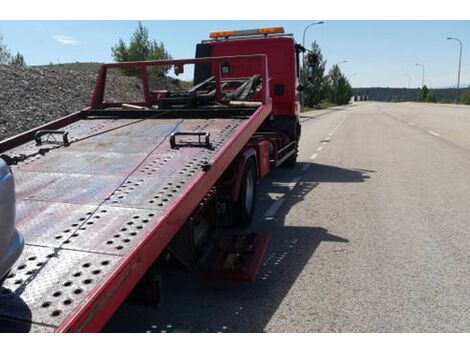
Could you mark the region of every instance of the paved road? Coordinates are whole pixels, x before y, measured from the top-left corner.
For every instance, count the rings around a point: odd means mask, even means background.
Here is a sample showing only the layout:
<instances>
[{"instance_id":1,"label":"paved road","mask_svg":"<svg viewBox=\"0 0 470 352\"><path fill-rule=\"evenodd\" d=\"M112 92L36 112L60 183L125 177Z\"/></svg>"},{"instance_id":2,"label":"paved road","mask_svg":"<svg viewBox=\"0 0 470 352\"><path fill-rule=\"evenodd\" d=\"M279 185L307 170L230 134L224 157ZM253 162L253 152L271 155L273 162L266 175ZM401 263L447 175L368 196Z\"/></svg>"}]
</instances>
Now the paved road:
<instances>
[{"instance_id":1,"label":"paved road","mask_svg":"<svg viewBox=\"0 0 470 352\"><path fill-rule=\"evenodd\" d=\"M391 104L367 102L335 110L308 113L303 120L303 132L299 163L295 169L278 169L260 182L257 219L252 228L269 234L271 238L269 249L257 280L255 284L218 284L202 282L184 273L169 275L164 291L164 299L159 309L128 304L123 305L106 327L105 331L285 332L470 332L470 108L419 104Z\"/></svg>"}]
</instances>

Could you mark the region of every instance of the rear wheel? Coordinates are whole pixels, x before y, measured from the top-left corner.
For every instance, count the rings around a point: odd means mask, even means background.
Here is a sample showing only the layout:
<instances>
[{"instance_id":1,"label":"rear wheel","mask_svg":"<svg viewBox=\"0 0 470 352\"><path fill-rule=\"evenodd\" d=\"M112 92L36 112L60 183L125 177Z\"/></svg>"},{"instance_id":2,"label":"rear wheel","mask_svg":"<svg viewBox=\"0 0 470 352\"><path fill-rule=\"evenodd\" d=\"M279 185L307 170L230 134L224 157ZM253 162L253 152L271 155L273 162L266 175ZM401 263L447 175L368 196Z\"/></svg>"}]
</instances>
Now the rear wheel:
<instances>
[{"instance_id":1,"label":"rear wheel","mask_svg":"<svg viewBox=\"0 0 470 352\"><path fill-rule=\"evenodd\" d=\"M238 200L235 204L234 211L234 224L242 227L246 227L252 222L254 215L256 203L257 179L257 169L255 160L252 158L247 161L243 172L241 185Z\"/></svg>"},{"instance_id":2,"label":"rear wheel","mask_svg":"<svg viewBox=\"0 0 470 352\"><path fill-rule=\"evenodd\" d=\"M297 149L294 154L284 161L282 164L283 167L291 168L295 167L295 166L297 162L298 153Z\"/></svg>"}]
</instances>

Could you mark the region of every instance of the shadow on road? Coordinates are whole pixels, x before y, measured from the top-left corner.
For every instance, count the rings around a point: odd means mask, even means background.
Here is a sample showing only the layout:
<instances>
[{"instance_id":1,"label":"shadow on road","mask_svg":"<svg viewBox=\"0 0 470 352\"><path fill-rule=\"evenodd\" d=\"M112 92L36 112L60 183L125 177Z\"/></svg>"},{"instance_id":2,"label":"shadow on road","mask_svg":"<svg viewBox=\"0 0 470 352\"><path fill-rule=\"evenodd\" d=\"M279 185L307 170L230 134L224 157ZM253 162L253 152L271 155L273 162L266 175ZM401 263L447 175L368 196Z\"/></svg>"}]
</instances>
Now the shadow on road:
<instances>
[{"instance_id":1,"label":"shadow on road","mask_svg":"<svg viewBox=\"0 0 470 352\"><path fill-rule=\"evenodd\" d=\"M370 170L356 170L318 164L310 164L309 168L302 171L306 163L299 163L295 169L277 169L262 181L258 191L260 200L266 201L272 193L285 194L285 201L272 221L266 221L263 217L265 209L257 209L257 219L249 229L270 234L270 244L263 263L255 283L239 283L207 282L182 272L170 272L165 275L166 283L162 292L163 300L159 309L128 304L123 305L109 323L105 330L109 332L115 331L184 332L263 332L280 305L322 242L328 242L343 246L348 244L347 234L333 234L323 227L288 226L284 223L286 216L295 205L300 202L321 183L334 182L365 182L369 177ZM301 177L293 188L291 180ZM288 329L289 317L280 317L285 320Z\"/></svg>"}]
</instances>

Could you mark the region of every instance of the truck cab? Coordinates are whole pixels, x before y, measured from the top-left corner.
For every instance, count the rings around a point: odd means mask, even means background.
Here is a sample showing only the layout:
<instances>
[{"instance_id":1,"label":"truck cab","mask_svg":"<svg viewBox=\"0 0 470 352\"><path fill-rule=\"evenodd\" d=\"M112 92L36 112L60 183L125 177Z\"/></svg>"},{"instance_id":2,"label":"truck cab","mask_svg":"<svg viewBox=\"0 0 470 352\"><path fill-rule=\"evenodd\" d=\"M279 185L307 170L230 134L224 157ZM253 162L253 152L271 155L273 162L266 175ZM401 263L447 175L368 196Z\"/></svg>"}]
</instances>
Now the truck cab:
<instances>
[{"instance_id":1,"label":"truck cab","mask_svg":"<svg viewBox=\"0 0 470 352\"><path fill-rule=\"evenodd\" d=\"M211 32L209 40L204 40L196 46L196 58L209 57L228 57L242 55L264 54L267 58L269 78L269 93L272 100L272 112L270 117L259 129L258 133L270 133L274 132L283 134L288 143L295 142L292 146L296 150L291 156L283 160L283 165L291 167L295 165L297 154L297 144L300 137L300 131L299 114L300 110L298 86L300 63L300 54L304 49L296 43L292 34L286 34L283 27L272 27L247 30ZM233 78L251 77L257 69L248 63L222 67L222 75ZM203 64L196 64L194 75L194 84L197 85L215 74L215 67Z\"/></svg>"},{"instance_id":2,"label":"truck cab","mask_svg":"<svg viewBox=\"0 0 470 352\"><path fill-rule=\"evenodd\" d=\"M216 57L261 54L265 54L268 59L268 70L270 78L269 89L273 103L273 116L296 116L299 112L299 96L297 89L300 47L296 45L293 35L285 34L283 27L275 27L250 30L215 32L210 33L211 40L205 40L196 46L196 58L203 57ZM232 69L228 68L227 75L234 77L248 77L254 74L254 69L247 63L246 65L238 65ZM193 83L197 84L209 77L213 73L208 70L208 66L196 65Z\"/></svg>"}]
</instances>

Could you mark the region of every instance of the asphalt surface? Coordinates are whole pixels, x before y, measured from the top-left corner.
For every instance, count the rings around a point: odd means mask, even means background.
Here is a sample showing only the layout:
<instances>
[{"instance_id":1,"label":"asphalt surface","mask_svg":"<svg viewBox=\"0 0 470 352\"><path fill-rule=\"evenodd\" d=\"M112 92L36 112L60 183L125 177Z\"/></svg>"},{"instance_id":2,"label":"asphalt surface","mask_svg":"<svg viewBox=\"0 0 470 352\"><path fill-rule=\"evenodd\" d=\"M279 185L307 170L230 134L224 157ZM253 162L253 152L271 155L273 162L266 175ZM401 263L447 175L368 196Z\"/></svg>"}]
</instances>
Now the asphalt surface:
<instances>
[{"instance_id":1,"label":"asphalt surface","mask_svg":"<svg viewBox=\"0 0 470 352\"><path fill-rule=\"evenodd\" d=\"M470 332L470 108L410 103L394 104L366 102L339 109L311 112L304 115L299 162L295 169L277 169L260 181L256 220L250 229L268 234L270 238L269 248L256 282L252 284L209 283L182 272L164 274L163 298L159 308L125 303L106 326L105 331L196 332Z\"/></svg>"}]
</instances>

